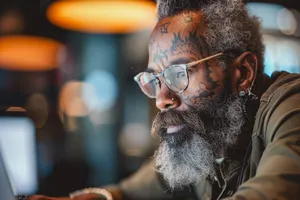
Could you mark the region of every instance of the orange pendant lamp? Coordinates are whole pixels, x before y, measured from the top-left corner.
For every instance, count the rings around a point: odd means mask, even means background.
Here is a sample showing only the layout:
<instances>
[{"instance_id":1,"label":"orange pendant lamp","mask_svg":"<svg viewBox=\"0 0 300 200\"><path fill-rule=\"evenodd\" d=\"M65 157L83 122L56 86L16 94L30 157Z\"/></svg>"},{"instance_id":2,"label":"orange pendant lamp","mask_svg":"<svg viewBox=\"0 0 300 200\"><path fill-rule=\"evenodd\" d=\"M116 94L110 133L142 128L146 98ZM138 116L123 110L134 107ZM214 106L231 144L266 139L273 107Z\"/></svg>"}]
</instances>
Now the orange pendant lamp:
<instances>
[{"instance_id":1,"label":"orange pendant lamp","mask_svg":"<svg viewBox=\"0 0 300 200\"><path fill-rule=\"evenodd\" d=\"M129 33L151 28L155 25L156 19L156 7L155 2L143 0L61 0L50 5L47 11L47 17L50 22L62 28L81 32L94 33Z\"/></svg>"},{"instance_id":2,"label":"orange pendant lamp","mask_svg":"<svg viewBox=\"0 0 300 200\"><path fill-rule=\"evenodd\" d=\"M59 54L64 45L54 40L48 38L32 36L15 35L13 36L6 36L0 37L0 68L8 70L19 71L45 71L54 69L59 67Z\"/></svg>"}]
</instances>

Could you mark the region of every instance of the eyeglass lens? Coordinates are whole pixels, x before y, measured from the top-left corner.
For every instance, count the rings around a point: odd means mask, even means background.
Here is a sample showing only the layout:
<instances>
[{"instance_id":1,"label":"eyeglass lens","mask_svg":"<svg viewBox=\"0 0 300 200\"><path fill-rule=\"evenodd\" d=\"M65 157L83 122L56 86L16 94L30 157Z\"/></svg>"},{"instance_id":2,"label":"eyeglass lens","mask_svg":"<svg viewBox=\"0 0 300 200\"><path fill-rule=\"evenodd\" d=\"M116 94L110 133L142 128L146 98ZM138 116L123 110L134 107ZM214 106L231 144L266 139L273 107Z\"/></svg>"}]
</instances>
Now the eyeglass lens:
<instances>
[{"instance_id":1,"label":"eyeglass lens","mask_svg":"<svg viewBox=\"0 0 300 200\"><path fill-rule=\"evenodd\" d=\"M141 89L145 94L151 98L155 98L157 96L157 92L158 92L160 88L159 84L159 80L152 74L147 72L144 72L139 78L138 82Z\"/></svg>"},{"instance_id":2,"label":"eyeglass lens","mask_svg":"<svg viewBox=\"0 0 300 200\"><path fill-rule=\"evenodd\" d=\"M177 92L175 93L181 92L187 87L188 83L188 77L186 69L183 66L179 65L173 65L165 70L164 75L165 81L167 85L172 91Z\"/></svg>"},{"instance_id":3,"label":"eyeglass lens","mask_svg":"<svg viewBox=\"0 0 300 200\"><path fill-rule=\"evenodd\" d=\"M185 67L181 65L174 65L169 67L164 71L163 76L165 83L168 87L168 88L177 93L180 92L184 91L184 90L188 85L188 75ZM144 93L151 98L156 98L160 88L159 80L153 74L146 72L145 72L140 76L138 81L141 88Z\"/></svg>"}]
</instances>

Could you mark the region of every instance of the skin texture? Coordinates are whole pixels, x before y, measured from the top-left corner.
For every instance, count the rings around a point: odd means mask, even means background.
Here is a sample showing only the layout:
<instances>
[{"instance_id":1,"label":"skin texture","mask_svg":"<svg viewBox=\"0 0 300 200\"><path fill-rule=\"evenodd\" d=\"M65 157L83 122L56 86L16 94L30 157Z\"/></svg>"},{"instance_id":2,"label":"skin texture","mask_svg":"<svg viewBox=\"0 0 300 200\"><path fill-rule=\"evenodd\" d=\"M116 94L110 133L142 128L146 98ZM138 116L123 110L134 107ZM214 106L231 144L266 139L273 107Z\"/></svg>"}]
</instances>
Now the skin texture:
<instances>
[{"instance_id":1,"label":"skin texture","mask_svg":"<svg viewBox=\"0 0 300 200\"><path fill-rule=\"evenodd\" d=\"M172 108L183 111L194 105L201 104L202 100L212 99L220 95L225 89L229 89L236 93L242 90L246 91L250 87L256 76L256 71L257 63L256 56L250 52L245 52L234 61L233 65L230 69L223 71L215 58L189 68L189 84L187 89L181 94L176 94L169 89L161 79L161 88L156 100L156 105L160 110L164 110ZM147 72L159 73L165 68L173 64L185 64L205 58L211 55L209 48L205 41L205 23L200 12L190 12L186 13L182 13L173 17L168 17L159 21L152 33L149 44L149 60ZM230 88L225 88L225 80L230 76L231 83ZM175 101L171 101L173 97Z\"/></svg>"}]
</instances>

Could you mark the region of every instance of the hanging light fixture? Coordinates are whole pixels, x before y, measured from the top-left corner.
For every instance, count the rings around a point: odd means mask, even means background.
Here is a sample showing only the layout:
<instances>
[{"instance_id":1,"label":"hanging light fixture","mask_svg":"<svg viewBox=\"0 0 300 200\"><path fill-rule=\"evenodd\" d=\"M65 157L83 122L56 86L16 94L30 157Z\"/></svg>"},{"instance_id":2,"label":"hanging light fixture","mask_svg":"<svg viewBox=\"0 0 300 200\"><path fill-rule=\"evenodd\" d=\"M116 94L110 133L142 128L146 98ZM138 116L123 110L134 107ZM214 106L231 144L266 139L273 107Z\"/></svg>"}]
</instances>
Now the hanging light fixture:
<instances>
[{"instance_id":1,"label":"hanging light fixture","mask_svg":"<svg viewBox=\"0 0 300 200\"><path fill-rule=\"evenodd\" d=\"M155 11L156 7L154 2L143 0L114 0L106 1L86 0L78 0L74 1L62 0L51 4L47 11L47 17L49 21L58 26L66 29L91 33L128 33L154 27L156 20Z\"/></svg>"},{"instance_id":2,"label":"hanging light fixture","mask_svg":"<svg viewBox=\"0 0 300 200\"><path fill-rule=\"evenodd\" d=\"M6 36L0 37L0 68L8 70L25 71L40 71L51 70L59 66L59 54L64 45L54 40L47 38L32 36L16 35L14 36Z\"/></svg>"}]
</instances>

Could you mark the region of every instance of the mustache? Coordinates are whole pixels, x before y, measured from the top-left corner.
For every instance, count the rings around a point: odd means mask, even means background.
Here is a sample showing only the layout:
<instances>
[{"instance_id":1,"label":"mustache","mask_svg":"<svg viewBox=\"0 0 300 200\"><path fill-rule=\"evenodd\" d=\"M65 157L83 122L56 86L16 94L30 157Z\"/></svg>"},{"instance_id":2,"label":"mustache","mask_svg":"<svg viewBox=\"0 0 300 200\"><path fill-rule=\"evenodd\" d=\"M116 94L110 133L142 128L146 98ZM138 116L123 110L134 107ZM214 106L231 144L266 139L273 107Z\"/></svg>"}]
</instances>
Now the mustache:
<instances>
[{"instance_id":1,"label":"mustache","mask_svg":"<svg viewBox=\"0 0 300 200\"><path fill-rule=\"evenodd\" d=\"M183 125L191 130L203 130L204 126L204 121L207 117L207 115L203 112L201 112L197 109L190 107L189 109L185 111L171 110L159 112L156 116L153 122L152 126L151 133L153 136L157 136L162 129L166 129L170 126L174 126Z\"/></svg>"}]
</instances>

